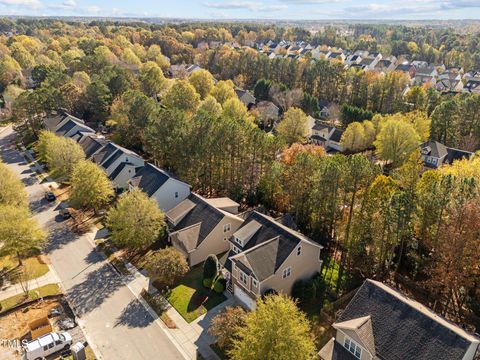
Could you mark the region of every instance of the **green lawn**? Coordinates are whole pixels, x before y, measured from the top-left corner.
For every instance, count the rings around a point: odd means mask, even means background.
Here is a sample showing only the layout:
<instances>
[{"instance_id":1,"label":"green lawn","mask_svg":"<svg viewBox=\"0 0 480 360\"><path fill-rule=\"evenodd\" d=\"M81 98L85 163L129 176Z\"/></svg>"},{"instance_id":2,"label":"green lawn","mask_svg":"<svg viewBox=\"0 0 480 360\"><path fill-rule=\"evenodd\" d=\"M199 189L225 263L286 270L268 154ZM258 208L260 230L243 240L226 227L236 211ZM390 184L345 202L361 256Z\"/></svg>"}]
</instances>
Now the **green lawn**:
<instances>
[{"instance_id":1,"label":"green lawn","mask_svg":"<svg viewBox=\"0 0 480 360\"><path fill-rule=\"evenodd\" d=\"M222 294L218 294L203 287L202 281L203 271L201 266L197 266L187 273L172 290L168 293L166 297L169 302L182 316L187 322L191 322L211 309L226 300L225 296Z\"/></svg>"},{"instance_id":2,"label":"green lawn","mask_svg":"<svg viewBox=\"0 0 480 360\"><path fill-rule=\"evenodd\" d=\"M61 293L59 286L56 284L50 284L29 291L29 295L28 299L24 299L24 294L18 294L14 296L0 301L1 308L0 312L8 310L23 302L37 299L43 297L51 295L57 295Z\"/></svg>"},{"instance_id":3,"label":"green lawn","mask_svg":"<svg viewBox=\"0 0 480 360\"><path fill-rule=\"evenodd\" d=\"M339 269L340 267L338 262L333 259L327 259L322 269L322 274L321 274L327 285L331 290L336 291L343 288L346 282L346 271L343 272L342 278L339 283Z\"/></svg>"},{"instance_id":4,"label":"green lawn","mask_svg":"<svg viewBox=\"0 0 480 360\"><path fill-rule=\"evenodd\" d=\"M23 266L27 267L28 280L37 278L46 274L49 270L48 266L40 262L36 256L35 256L22 260ZM18 260L14 257L9 256L5 256L0 258L0 270L6 268L9 270L7 271L14 270L8 275L11 282L14 283L19 283L18 274L19 269L17 268Z\"/></svg>"}]
</instances>

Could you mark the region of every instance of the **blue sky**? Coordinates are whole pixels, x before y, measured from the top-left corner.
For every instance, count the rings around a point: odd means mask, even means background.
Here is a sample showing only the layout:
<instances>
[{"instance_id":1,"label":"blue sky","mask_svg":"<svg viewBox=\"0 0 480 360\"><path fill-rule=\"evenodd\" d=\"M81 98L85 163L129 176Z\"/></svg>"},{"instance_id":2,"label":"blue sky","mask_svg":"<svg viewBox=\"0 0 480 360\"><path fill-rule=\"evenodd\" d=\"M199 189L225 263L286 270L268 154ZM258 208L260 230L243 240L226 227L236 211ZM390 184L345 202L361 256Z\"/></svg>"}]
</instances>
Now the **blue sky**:
<instances>
[{"instance_id":1,"label":"blue sky","mask_svg":"<svg viewBox=\"0 0 480 360\"><path fill-rule=\"evenodd\" d=\"M95 16L144 17L170 17L216 19L230 19L234 18L249 19L337 19L480 19L480 0L155 0L41 0L0 0L0 15L62 15Z\"/></svg>"}]
</instances>

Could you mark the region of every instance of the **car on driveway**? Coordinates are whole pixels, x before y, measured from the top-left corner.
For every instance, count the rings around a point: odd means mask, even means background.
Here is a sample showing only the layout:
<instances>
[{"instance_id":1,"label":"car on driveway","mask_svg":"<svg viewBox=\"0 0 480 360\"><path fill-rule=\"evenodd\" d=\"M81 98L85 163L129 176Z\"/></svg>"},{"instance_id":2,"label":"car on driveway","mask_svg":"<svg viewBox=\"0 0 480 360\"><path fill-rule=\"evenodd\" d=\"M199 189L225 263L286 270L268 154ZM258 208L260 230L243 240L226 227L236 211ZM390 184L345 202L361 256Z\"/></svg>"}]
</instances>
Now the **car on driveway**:
<instances>
[{"instance_id":1,"label":"car on driveway","mask_svg":"<svg viewBox=\"0 0 480 360\"><path fill-rule=\"evenodd\" d=\"M45 194L45 198L46 200L52 202L50 201L55 201L56 197L53 192L46 192Z\"/></svg>"}]
</instances>

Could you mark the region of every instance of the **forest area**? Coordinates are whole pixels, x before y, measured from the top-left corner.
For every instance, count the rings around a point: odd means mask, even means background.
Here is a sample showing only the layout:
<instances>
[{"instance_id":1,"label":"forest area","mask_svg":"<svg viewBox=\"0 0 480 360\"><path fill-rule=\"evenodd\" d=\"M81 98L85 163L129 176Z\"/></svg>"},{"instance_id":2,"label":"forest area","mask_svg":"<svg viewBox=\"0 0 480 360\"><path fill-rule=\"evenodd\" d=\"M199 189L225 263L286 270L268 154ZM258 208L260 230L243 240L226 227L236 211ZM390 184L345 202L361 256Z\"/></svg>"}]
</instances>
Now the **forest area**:
<instances>
[{"instance_id":1,"label":"forest area","mask_svg":"<svg viewBox=\"0 0 480 360\"><path fill-rule=\"evenodd\" d=\"M385 75L347 69L339 63L306 59L271 59L251 48L233 49L227 46L205 50L197 48L202 41L238 42L241 46L250 42L287 39L354 49L362 49L395 55L408 54L414 59L480 70L480 33L460 34L451 29L376 25L353 25L354 36L340 36L332 27L313 35L301 28L282 28L257 24L190 24L170 25L100 22L83 23L48 20L1 20L0 26L0 85L3 119L17 123L27 141L35 140L41 130L43 116L60 108L107 132L112 140L141 154L161 167L172 171L196 191L206 196L229 196L247 208L260 205L279 213L292 213L301 231L326 247L329 260L339 265L339 292L352 291L366 276L381 280L402 276L424 288L428 303L439 313L468 322L478 322L480 314L480 154L425 172L418 147L419 141L436 140L448 146L476 152L480 145L480 95L464 93L443 95L431 88L416 86L404 95L408 80L404 74L395 72ZM327 155L321 148L307 143L304 132L293 138L285 136L309 115L318 115L320 99L341 105L340 126L354 138L360 132L365 139L351 151L360 153ZM273 135L254 111L250 111L235 94L236 87L253 90L257 99L274 100L284 116L284 132ZM196 63L203 69L183 78L171 78L171 65ZM396 141L402 145L392 150L386 146ZM388 138L387 134L399 134L397 139Z\"/></svg>"}]
</instances>

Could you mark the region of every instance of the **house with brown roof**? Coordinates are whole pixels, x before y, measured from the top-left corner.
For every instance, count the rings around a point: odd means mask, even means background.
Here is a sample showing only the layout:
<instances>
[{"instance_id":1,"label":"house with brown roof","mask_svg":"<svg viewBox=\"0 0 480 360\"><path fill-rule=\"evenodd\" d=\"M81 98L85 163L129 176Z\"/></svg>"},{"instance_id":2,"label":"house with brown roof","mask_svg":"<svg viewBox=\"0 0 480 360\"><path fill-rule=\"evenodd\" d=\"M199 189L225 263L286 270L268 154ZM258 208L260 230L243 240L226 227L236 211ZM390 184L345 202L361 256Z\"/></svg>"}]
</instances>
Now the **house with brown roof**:
<instances>
[{"instance_id":1,"label":"house with brown roof","mask_svg":"<svg viewBox=\"0 0 480 360\"><path fill-rule=\"evenodd\" d=\"M191 267L202 262L211 254L219 254L224 253L229 250L230 244L228 240L231 235L242 225L243 219L237 216L239 204L228 198L207 199L195 193L191 193L187 198L171 209L166 214L170 230L169 235L169 242L184 255Z\"/></svg>"},{"instance_id":2,"label":"house with brown roof","mask_svg":"<svg viewBox=\"0 0 480 360\"><path fill-rule=\"evenodd\" d=\"M467 151L448 147L441 143L433 140L429 140L421 144L420 147L421 154L425 167L432 168L438 168L445 164L452 164L456 160L464 159L469 159L474 153Z\"/></svg>"},{"instance_id":3,"label":"house with brown roof","mask_svg":"<svg viewBox=\"0 0 480 360\"><path fill-rule=\"evenodd\" d=\"M378 281L367 279L359 289L333 325L337 335L322 348L318 354L321 360L375 360L380 359L403 360L474 360L479 353L480 339L443 318L421 304L411 299L394 289Z\"/></svg>"},{"instance_id":4,"label":"house with brown roof","mask_svg":"<svg viewBox=\"0 0 480 360\"><path fill-rule=\"evenodd\" d=\"M245 215L245 221L229 239L230 245L230 251L219 261L224 265L223 273L227 281L227 288L241 304L250 309L254 309L256 305L256 300L267 292L273 291L290 295L294 283L298 280L307 280L320 271L322 262L320 258L321 246L297 231L289 227L280 219L276 220L255 210Z\"/></svg>"}]
</instances>

